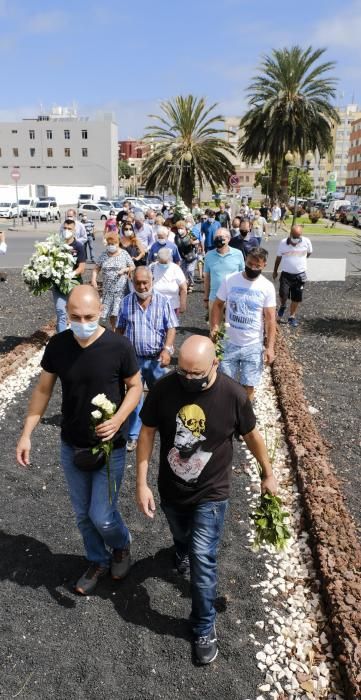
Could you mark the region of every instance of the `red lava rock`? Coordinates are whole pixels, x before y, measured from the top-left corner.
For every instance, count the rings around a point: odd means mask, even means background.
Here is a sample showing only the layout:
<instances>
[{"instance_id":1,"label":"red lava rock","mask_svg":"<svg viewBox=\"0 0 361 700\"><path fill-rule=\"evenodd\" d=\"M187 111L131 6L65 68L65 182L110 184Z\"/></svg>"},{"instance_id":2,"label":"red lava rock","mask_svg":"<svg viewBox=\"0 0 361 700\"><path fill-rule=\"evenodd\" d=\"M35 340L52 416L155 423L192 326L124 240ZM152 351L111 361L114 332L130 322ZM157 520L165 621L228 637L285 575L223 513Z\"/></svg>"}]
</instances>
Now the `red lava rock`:
<instances>
[{"instance_id":1,"label":"red lava rock","mask_svg":"<svg viewBox=\"0 0 361 700\"><path fill-rule=\"evenodd\" d=\"M298 365L292 360L283 332L278 329L276 345L276 358L272 366L273 379L284 423L293 466L303 498L304 512L311 538L311 544L321 583L321 591L328 614L335 653L339 660L345 686L346 697L350 700L361 699L361 586L359 582L361 569L361 549L355 524L345 504L345 499L329 458L328 446L318 431L305 399Z\"/></svg>"}]
</instances>

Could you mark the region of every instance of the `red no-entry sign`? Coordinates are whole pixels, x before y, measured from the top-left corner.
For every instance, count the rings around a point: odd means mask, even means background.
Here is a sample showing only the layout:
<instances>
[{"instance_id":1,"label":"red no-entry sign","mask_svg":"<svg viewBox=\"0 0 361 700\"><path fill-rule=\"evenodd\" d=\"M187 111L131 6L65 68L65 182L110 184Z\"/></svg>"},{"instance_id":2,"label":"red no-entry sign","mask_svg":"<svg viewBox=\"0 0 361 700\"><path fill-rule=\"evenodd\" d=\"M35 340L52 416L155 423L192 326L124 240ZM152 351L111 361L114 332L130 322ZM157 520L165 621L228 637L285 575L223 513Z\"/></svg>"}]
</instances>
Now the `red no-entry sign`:
<instances>
[{"instance_id":1,"label":"red no-entry sign","mask_svg":"<svg viewBox=\"0 0 361 700\"><path fill-rule=\"evenodd\" d=\"M13 169L11 172L11 176L14 181L18 181L20 178L20 171L17 169Z\"/></svg>"}]
</instances>

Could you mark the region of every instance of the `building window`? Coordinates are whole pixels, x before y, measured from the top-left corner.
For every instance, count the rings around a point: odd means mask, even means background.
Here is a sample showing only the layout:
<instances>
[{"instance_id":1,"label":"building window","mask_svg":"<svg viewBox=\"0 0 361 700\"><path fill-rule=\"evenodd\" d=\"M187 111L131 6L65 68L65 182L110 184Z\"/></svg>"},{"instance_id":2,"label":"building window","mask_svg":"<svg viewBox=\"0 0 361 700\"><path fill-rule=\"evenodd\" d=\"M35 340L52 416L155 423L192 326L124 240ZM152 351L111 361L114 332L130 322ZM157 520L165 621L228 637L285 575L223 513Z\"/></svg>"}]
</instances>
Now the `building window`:
<instances>
[{"instance_id":1,"label":"building window","mask_svg":"<svg viewBox=\"0 0 361 700\"><path fill-rule=\"evenodd\" d=\"M53 157L53 149L51 148L47 148L47 156L49 157Z\"/></svg>"},{"instance_id":2,"label":"building window","mask_svg":"<svg viewBox=\"0 0 361 700\"><path fill-rule=\"evenodd\" d=\"M14 157L18 157L19 156L19 152L18 148L14 148L12 149L13 155Z\"/></svg>"},{"instance_id":3,"label":"building window","mask_svg":"<svg viewBox=\"0 0 361 700\"><path fill-rule=\"evenodd\" d=\"M35 138L35 131L33 130L29 130L29 136L30 140L34 140Z\"/></svg>"},{"instance_id":4,"label":"building window","mask_svg":"<svg viewBox=\"0 0 361 700\"><path fill-rule=\"evenodd\" d=\"M34 157L35 155L35 148L30 148L30 157Z\"/></svg>"},{"instance_id":5,"label":"building window","mask_svg":"<svg viewBox=\"0 0 361 700\"><path fill-rule=\"evenodd\" d=\"M48 140L52 140L52 130L48 130L47 129L46 134Z\"/></svg>"},{"instance_id":6,"label":"building window","mask_svg":"<svg viewBox=\"0 0 361 700\"><path fill-rule=\"evenodd\" d=\"M246 182L249 182L249 176L246 176Z\"/></svg>"},{"instance_id":7,"label":"building window","mask_svg":"<svg viewBox=\"0 0 361 700\"><path fill-rule=\"evenodd\" d=\"M87 130L82 130L82 139L86 139L88 138L88 134Z\"/></svg>"},{"instance_id":8,"label":"building window","mask_svg":"<svg viewBox=\"0 0 361 700\"><path fill-rule=\"evenodd\" d=\"M64 156L66 157L70 157L70 148L65 148L64 151Z\"/></svg>"},{"instance_id":9,"label":"building window","mask_svg":"<svg viewBox=\"0 0 361 700\"><path fill-rule=\"evenodd\" d=\"M86 148L82 148L82 156L84 157L88 157L88 149Z\"/></svg>"},{"instance_id":10,"label":"building window","mask_svg":"<svg viewBox=\"0 0 361 700\"><path fill-rule=\"evenodd\" d=\"M14 130L11 131L12 134L17 134L18 132L18 131L14 129Z\"/></svg>"},{"instance_id":11,"label":"building window","mask_svg":"<svg viewBox=\"0 0 361 700\"><path fill-rule=\"evenodd\" d=\"M0 147L0 158L2 155L2 151Z\"/></svg>"},{"instance_id":12,"label":"building window","mask_svg":"<svg viewBox=\"0 0 361 700\"><path fill-rule=\"evenodd\" d=\"M70 130L64 130L64 138L68 140L70 139Z\"/></svg>"}]
</instances>

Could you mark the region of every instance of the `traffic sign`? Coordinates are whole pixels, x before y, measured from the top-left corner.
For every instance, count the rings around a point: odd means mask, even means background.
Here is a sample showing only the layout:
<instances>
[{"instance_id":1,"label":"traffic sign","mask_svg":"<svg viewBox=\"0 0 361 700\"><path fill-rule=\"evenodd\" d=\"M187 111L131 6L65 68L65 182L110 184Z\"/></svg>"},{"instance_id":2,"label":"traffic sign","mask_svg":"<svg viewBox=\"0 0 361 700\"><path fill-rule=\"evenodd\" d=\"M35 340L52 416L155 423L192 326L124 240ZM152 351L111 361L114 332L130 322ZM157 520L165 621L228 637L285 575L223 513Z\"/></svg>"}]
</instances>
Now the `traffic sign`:
<instances>
[{"instance_id":1,"label":"traffic sign","mask_svg":"<svg viewBox=\"0 0 361 700\"><path fill-rule=\"evenodd\" d=\"M229 182L232 187L236 187L238 186L240 181L238 176L236 174L232 174L229 178Z\"/></svg>"},{"instance_id":2,"label":"traffic sign","mask_svg":"<svg viewBox=\"0 0 361 700\"><path fill-rule=\"evenodd\" d=\"M18 181L20 178L20 171L17 169L13 169L11 172L11 176L14 181Z\"/></svg>"}]
</instances>

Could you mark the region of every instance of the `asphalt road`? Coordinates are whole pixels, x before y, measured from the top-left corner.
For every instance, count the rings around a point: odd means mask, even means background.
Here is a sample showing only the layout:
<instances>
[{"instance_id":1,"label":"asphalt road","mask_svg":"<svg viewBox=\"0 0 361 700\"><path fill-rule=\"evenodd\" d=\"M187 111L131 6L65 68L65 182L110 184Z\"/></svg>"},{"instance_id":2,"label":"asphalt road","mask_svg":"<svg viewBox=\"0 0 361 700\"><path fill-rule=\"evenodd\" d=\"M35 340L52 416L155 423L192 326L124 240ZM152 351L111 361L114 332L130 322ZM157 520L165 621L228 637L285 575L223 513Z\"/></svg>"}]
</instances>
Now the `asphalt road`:
<instances>
[{"instance_id":1,"label":"asphalt road","mask_svg":"<svg viewBox=\"0 0 361 700\"><path fill-rule=\"evenodd\" d=\"M16 231L9 229L6 233L8 248L7 255L0 258L0 266L6 268L21 268L28 260L33 251L34 242L45 238L50 234L58 231L59 224L44 223L39 224L37 229L28 225L20 226ZM313 258L347 258L347 275L355 274L355 257L354 253L355 247L350 230L350 236L309 236L314 247ZM263 244L269 251L270 255L268 268L272 269L278 242L285 235L280 233ZM95 253L100 254L103 249L102 236L103 222L98 221L96 225L96 234ZM1 225L3 231L7 226Z\"/></svg>"}]
</instances>

